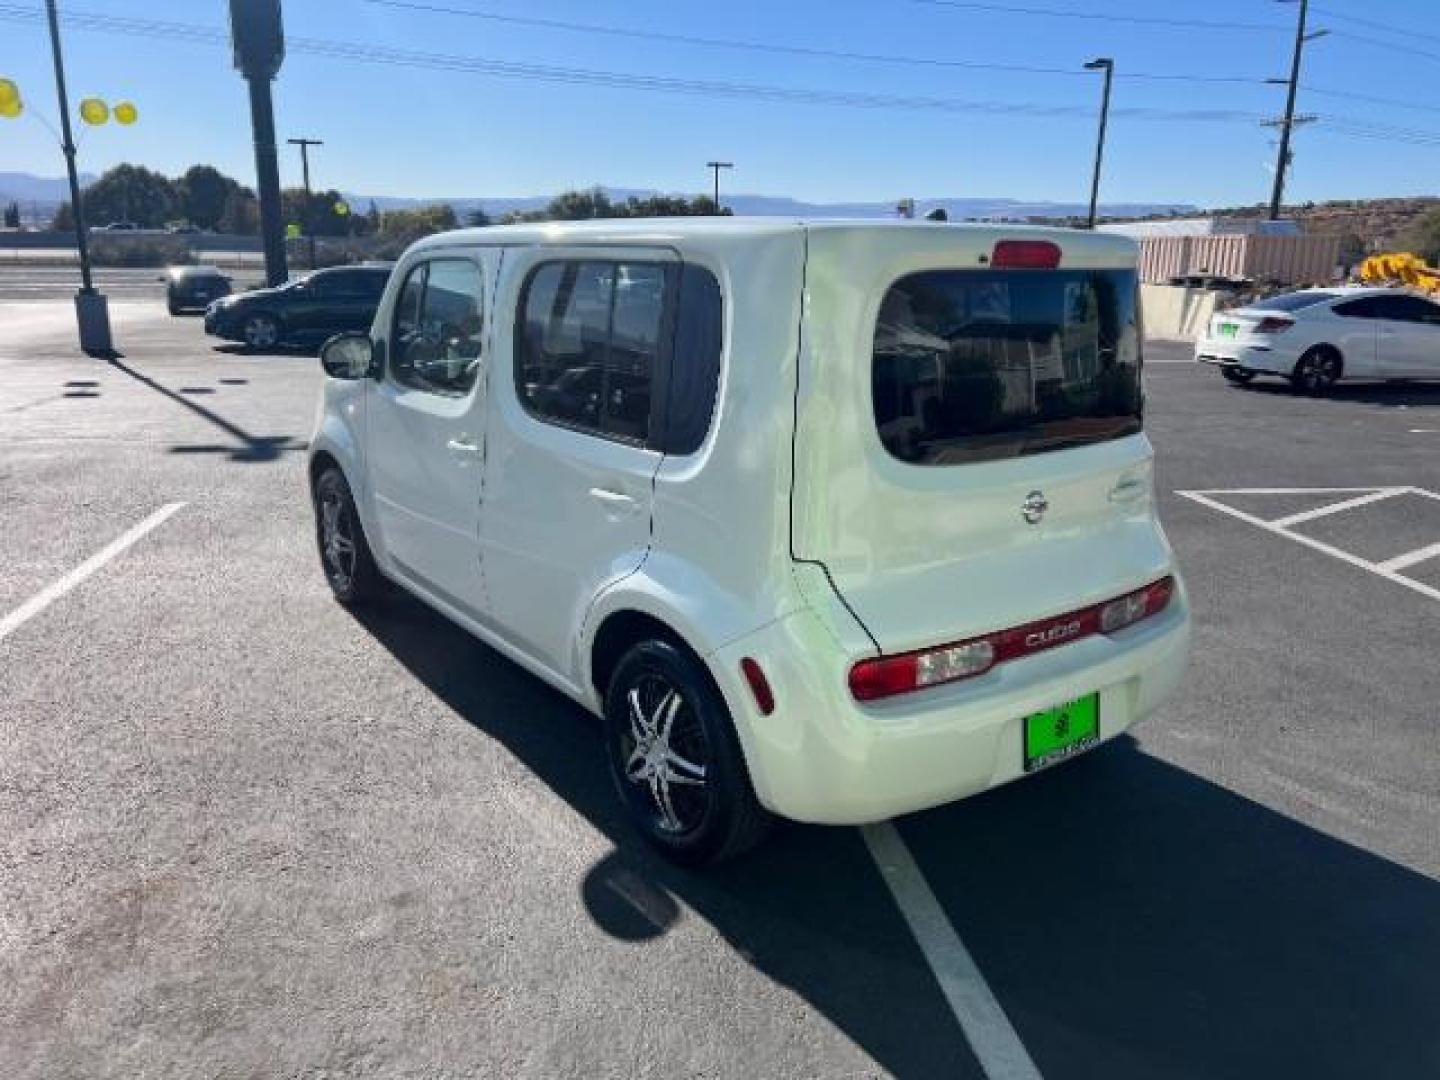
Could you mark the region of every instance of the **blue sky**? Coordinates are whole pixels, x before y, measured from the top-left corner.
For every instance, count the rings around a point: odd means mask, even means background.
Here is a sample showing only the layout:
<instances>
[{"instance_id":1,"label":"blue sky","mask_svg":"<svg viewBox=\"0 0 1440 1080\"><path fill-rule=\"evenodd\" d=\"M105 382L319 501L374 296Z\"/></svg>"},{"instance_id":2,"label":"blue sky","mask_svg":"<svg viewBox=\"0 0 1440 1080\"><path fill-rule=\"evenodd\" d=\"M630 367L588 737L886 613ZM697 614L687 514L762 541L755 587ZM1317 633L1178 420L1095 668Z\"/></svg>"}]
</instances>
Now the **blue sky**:
<instances>
[{"instance_id":1,"label":"blue sky","mask_svg":"<svg viewBox=\"0 0 1440 1080\"><path fill-rule=\"evenodd\" d=\"M706 160L717 156L737 162L726 189L823 201L966 195L1080 201L1086 196L1100 83L1095 75L1039 74L776 54L529 26L355 0L285 0L287 35L535 65L865 95L1049 106L1078 113L1040 117L675 94L359 62L292 50L275 88L279 134L324 138L314 158L316 183L354 191L416 196L528 195L593 184L698 191L707 187ZM943 0L525 0L427 0L435 7L830 50L1073 70L1095 55L1114 55L1119 73L1265 77L1287 74L1295 7L1264 0L1159 5L1150 0L996 0L992 6L1105 15L1115 19L1064 18L971 8ZM253 182L246 94L225 48L200 42L75 30L66 41L73 95L135 100L142 113L139 126L89 131L82 147L82 168L95 172L126 159L174 173L199 160ZM1411 101L1418 109L1302 93L1301 108L1327 120L1439 132L1440 40L1433 0L1328 0L1311 22L1337 32L1310 46L1304 82L1315 88ZM1259 201L1269 195L1274 135L1249 119L1220 122L1117 116L1112 129L1104 199L1213 205ZM1298 135L1292 193L1299 200L1433 192L1440 146L1345 136L1322 122ZM1115 108L1276 114L1284 107L1282 86L1118 79ZM0 20L0 74L16 79L34 110L54 118L54 98L43 26ZM74 0L61 10L224 28L223 0ZM0 124L0 169L57 175L62 163L49 132L28 119ZM1220 28L1178 27L1124 21L1129 18L1207 20ZM282 181L299 183L299 163L291 151L282 156ZM1367 23L1413 29L1405 37Z\"/></svg>"}]
</instances>

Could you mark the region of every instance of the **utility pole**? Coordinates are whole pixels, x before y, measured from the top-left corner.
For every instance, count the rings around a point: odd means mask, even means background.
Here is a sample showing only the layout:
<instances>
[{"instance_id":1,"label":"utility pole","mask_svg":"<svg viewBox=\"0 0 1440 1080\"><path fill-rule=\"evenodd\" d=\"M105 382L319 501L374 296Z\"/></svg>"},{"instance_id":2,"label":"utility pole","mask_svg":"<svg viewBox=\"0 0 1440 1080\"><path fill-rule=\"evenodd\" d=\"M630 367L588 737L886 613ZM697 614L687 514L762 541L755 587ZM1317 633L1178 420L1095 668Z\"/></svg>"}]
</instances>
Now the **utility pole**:
<instances>
[{"instance_id":1,"label":"utility pole","mask_svg":"<svg viewBox=\"0 0 1440 1080\"><path fill-rule=\"evenodd\" d=\"M281 285L288 277L284 239L284 226L279 183L271 85L284 60L283 26L280 0L229 0L235 66L249 84L262 238L265 255L267 285Z\"/></svg>"},{"instance_id":2,"label":"utility pole","mask_svg":"<svg viewBox=\"0 0 1440 1080\"><path fill-rule=\"evenodd\" d=\"M1104 82L1097 143L1089 205L1088 228L1093 231L1097 227L1099 193L1107 134L1114 70L1114 61L1110 58L1098 58L1085 64L1085 70L1104 70Z\"/></svg>"},{"instance_id":3,"label":"utility pole","mask_svg":"<svg viewBox=\"0 0 1440 1080\"><path fill-rule=\"evenodd\" d=\"M707 168L712 169L715 212L719 214L721 210L720 197L720 173L722 169L733 169L735 165L731 162L717 161L711 161L707 163Z\"/></svg>"},{"instance_id":4,"label":"utility pole","mask_svg":"<svg viewBox=\"0 0 1440 1080\"><path fill-rule=\"evenodd\" d=\"M1278 122L1281 132L1278 157L1268 219L1275 221L1280 219L1288 172L1292 157L1291 145L1293 129L1299 124L1313 122L1314 117L1297 118L1295 113L1304 49L1308 42L1327 35L1328 29L1307 34L1309 0L1299 0L1298 18L1290 76L1288 80L1276 79L1267 80L1271 85L1288 84L1286 111L1283 119ZM1280 0L1280 2L1293 2L1293 0Z\"/></svg>"},{"instance_id":5,"label":"utility pole","mask_svg":"<svg viewBox=\"0 0 1440 1080\"><path fill-rule=\"evenodd\" d=\"M46 0L46 5L63 138L62 149L66 159L73 220L82 281L82 286L75 298L79 337L82 351L91 356L113 356L113 349L106 298L94 288L88 245L87 231L76 164L76 151L71 124L63 60L58 14L55 0Z\"/></svg>"},{"instance_id":6,"label":"utility pole","mask_svg":"<svg viewBox=\"0 0 1440 1080\"><path fill-rule=\"evenodd\" d=\"M312 195L308 157L308 149L312 146L324 146L323 141L306 138L290 138L286 142L300 147L302 162L303 182L306 195L305 214L305 224L308 241L309 263L311 271L316 268L316 239L314 234L313 217L311 209Z\"/></svg>"}]
</instances>

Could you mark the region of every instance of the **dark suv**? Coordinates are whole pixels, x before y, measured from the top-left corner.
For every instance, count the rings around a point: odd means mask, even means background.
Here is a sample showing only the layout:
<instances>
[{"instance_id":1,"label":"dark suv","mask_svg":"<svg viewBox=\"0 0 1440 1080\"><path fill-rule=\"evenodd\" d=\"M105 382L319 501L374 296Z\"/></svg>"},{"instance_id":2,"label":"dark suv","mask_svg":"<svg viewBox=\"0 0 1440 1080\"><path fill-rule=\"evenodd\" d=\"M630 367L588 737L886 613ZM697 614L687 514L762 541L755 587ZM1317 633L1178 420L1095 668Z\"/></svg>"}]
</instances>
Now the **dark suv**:
<instances>
[{"instance_id":1,"label":"dark suv","mask_svg":"<svg viewBox=\"0 0 1440 1080\"><path fill-rule=\"evenodd\" d=\"M243 342L251 348L262 349L285 345L315 345L342 331L364 331L370 328L391 270L391 264L376 263L319 270L276 287L236 294L211 304L205 312L205 333L224 339Z\"/></svg>"},{"instance_id":2,"label":"dark suv","mask_svg":"<svg viewBox=\"0 0 1440 1080\"><path fill-rule=\"evenodd\" d=\"M214 301L230 294L232 279L213 266L176 266L168 269L166 275L160 279L167 284L167 307L171 316L178 315L187 310L203 311Z\"/></svg>"}]
</instances>

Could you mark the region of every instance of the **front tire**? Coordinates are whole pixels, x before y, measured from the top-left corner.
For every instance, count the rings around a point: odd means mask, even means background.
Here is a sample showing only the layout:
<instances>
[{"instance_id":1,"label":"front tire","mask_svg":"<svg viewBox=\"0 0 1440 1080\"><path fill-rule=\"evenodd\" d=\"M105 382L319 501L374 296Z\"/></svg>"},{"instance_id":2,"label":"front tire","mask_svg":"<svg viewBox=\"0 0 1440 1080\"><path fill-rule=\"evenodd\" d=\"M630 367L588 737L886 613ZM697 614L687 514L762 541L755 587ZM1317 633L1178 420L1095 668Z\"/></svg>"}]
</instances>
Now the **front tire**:
<instances>
[{"instance_id":1,"label":"front tire","mask_svg":"<svg viewBox=\"0 0 1440 1080\"><path fill-rule=\"evenodd\" d=\"M619 663L607 689L604 712L605 744L614 783L634 822L648 841L671 860L687 865L711 864L736 856L760 842L771 820L756 798L729 712L723 699L701 662L669 641L651 639L632 647Z\"/></svg>"},{"instance_id":2,"label":"front tire","mask_svg":"<svg viewBox=\"0 0 1440 1080\"><path fill-rule=\"evenodd\" d=\"M314 485L314 503L319 553L327 581L336 599L345 606L355 606L374 600L381 589L381 579L370 549L348 484L339 468L332 466L324 470Z\"/></svg>"},{"instance_id":3,"label":"front tire","mask_svg":"<svg viewBox=\"0 0 1440 1080\"><path fill-rule=\"evenodd\" d=\"M266 314L255 314L245 318L242 327L242 338L249 348L259 350L272 349L280 343L280 328L276 318Z\"/></svg>"},{"instance_id":4,"label":"front tire","mask_svg":"<svg viewBox=\"0 0 1440 1080\"><path fill-rule=\"evenodd\" d=\"M1305 352L1297 363L1290 380L1296 392L1312 396L1324 396L1340 378L1342 367L1341 357L1333 349L1318 347Z\"/></svg>"}]
</instances>

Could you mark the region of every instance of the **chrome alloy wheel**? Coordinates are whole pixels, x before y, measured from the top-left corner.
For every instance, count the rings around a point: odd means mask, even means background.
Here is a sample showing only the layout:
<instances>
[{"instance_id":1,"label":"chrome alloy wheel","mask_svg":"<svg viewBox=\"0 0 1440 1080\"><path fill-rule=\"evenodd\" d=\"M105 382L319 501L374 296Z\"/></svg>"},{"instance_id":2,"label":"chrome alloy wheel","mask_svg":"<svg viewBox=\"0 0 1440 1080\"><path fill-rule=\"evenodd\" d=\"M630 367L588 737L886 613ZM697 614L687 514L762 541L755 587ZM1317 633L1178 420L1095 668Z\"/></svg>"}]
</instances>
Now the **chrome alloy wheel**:
<instances>
[{"instance_id":1,"label":"chrome alloy wheel","mask_svg":"<svg viewBox=\"0 0 1440 1080\"><path fill-rule=\"evenodd\" d=\"M622 737L626 759L624 775L639 803L645 803L660 831L677 835L691 832L702 824L708 808L707 767L709 752L702 727L683 696L663 678L648 674L627 691L629 730Z\"/></svg>"},{"instance_id":2,"label":"chrome alloy wheel","mask_svg":"<svg viewBox=\"0 0 1440 1080\"><path fill-rule=\"evenodd\" d=\"M278 327L274 320L268 316L263 315L252 316L244 323L242 332L246 344L253 348L264 349L273 347L278 343L279 335Z\"/></svg>"},{"instance_id":3,"label":"chrome alloy wheel","mask_svg":"<svg viewBox=\"0 0 1440 1080\"><path fill-rule=\"evenodd\" d=\"M354 524L342 490L331 485L320 495L321 545L327 569L336 587L343 591L349 588L354 579L356 568L356 550Z\"/></svg>"}]
</instances>

